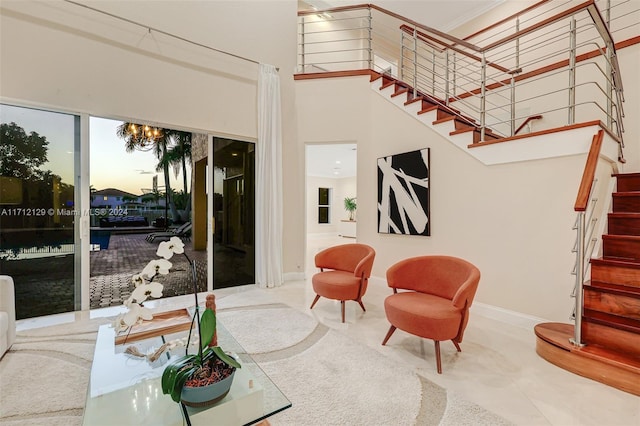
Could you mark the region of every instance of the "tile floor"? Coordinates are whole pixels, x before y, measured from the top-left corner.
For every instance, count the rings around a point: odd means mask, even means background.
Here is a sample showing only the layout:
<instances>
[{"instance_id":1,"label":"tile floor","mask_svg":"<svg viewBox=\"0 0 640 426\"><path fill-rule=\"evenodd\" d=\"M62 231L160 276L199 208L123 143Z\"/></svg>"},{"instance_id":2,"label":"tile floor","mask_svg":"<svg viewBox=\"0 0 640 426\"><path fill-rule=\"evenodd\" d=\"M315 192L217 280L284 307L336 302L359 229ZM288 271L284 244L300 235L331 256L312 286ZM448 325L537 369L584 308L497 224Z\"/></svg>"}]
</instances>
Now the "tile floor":
<instances>
[{"instance_id":1,"label":"tile floor","mask_svg":"<svg viewBox=\"0 0 640 426\"><path fill-rule=\"evenodd\" d=\"M321 299L313 310L308 310L314 295L309 281L300 280L272 289L259 289L252 285L216 290L219 308L225 307L224 296L246 293L248 304L282 302L313 316L325 325L334 328L406 366L451 391L490 410L519 425L640 425L640 398L560 369L540 358L535 352L535 337L531 329L495 320L474 309L461 346L462 352L458 354L452 344L443 343L443 375L438 375L435 370L433 344L397 330L386 346L380 346L388 327L383 308L383 301L390 289L376 283L371 284L363 300L368 311L364 314L356 303L347 303L347 320L343 325L340 321L340 302ZM117 314L121 307L108 308L22 320L18 322L18 330ZM314 272L312 257L320 249L331 245L355 241L340 238L310 236L308 240L307 263L307 277ZM155 307L169 309L190 304L193 296L179 296L154 301Z\"/></svg>"}]
</instances>

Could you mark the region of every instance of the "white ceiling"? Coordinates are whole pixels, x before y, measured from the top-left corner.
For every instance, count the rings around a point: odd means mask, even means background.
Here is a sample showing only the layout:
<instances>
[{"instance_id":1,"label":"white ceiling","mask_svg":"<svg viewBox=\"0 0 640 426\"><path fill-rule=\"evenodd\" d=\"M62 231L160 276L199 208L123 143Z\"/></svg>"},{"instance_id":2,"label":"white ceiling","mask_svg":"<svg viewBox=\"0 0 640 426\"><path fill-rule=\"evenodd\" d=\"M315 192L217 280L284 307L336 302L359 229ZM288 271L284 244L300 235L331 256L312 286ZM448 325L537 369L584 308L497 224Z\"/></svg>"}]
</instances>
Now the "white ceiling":
<instances>
[{"instance_id":1,"label":"white ceiling","mask_svg":"<svg viewBox=\"0 0 640 426\"><path fill-rule=\"evenodd\" d=\"M342 143L338 144L306 144L306 175L309 176L333 178L343 178L356 176L356 156L357 158L356 144L352 143Z\"/></svg>"},{"instance_id":2,"label":"white ceiling","mask_svg":"<svg viewBox=\"0 0 640 426\"><path fill-rule=\"evenodd\" d=\"M373 4L396 13L426 26L443 31L449 31L478 16L506 0L374 0ZM304 0L304 3L315 6L318 10L350 5L363 4L363 1L341 0Z\"/></svg>"}]
</instances>

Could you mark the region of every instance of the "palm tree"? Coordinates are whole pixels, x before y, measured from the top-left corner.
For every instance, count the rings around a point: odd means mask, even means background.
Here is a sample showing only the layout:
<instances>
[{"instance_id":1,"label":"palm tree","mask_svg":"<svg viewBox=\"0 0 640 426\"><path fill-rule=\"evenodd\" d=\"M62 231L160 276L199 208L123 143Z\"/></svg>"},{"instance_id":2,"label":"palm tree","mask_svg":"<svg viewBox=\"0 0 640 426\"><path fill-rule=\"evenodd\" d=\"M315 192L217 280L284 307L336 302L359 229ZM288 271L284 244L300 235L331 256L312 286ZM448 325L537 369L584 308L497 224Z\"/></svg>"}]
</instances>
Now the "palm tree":
<instances>
[{"instance_id":1,"label":"palm tree","mask_svg":"<svg viewBox=\"0 0 640 426\"><path fill-rule=\"evenodd\" d=\"M182 167L183 179L183 193L187 195L187 202L185 208L185 214L184 221L189 219L191 207L191 199L189 196L188 185L189 177L187 173L187 163L191 163L191 140L192 134L188 132L173 130L168 130L170 138L171 138L174 144L166 153L160 161L158 165L158 169L165 167L165 163L172 167L177 178L178 170Z\"/></svg>"},{"instance_id":2,"label":"palm tree","mask_svg":"<svg viewBox=\"0 0 640 426\"><path fill-rule=\"evenodd\" d=\"M127 152L140 151L153 151L156 156L161 163L164 176L165 190L169 207L173 218L178 218L178 212L171 198L171 189L169 175L169 163L162 160L166 154L171 141L171 136L172 130L141 125L136 123L124 122L116 129L117 136L125 140L125 148Z\"/></svg>"},{"instance_id":3,"label":"palm tree","mask_svg":"<svg viewBox=\"0 0 640 426\"><path fill-rule=\"evenodd\" d=\"M169 136L173 141L174 145L170 147L165 155L159 162L158 167L164 167L164 163L166 162L173 167L176 177L179 169L182 168L183 176L183 188L185 194L189 192L188 187L187 163L191 163L191 133L182 131L168 130Z\"/></svg>"}]
</instances>

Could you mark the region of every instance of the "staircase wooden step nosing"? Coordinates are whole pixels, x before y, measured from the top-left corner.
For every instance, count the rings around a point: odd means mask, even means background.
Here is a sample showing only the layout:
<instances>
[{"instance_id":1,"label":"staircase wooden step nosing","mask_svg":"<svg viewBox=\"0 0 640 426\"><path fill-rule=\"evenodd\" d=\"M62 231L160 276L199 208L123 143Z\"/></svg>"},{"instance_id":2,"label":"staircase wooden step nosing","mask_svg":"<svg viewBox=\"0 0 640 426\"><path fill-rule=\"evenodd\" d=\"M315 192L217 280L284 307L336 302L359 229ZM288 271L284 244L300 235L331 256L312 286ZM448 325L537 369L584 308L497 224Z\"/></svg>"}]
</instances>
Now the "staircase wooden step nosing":
<instances>
[{"instance_id":1,"label":"staircase wooden step nosing","mask_svg":"<svg viewBox=\"0 0 640 426\"><path fill-rule=\"evenodd\" d=\"M640 297L640 287L628 286L621 284L610 283L602 281L594 280L590 280L583 285L584 289L589 289L593 291L597 291L629 297Z\"/></svg>"},{"instance_id":2,"label":"staircase wooden step nosing","mask_svg":"<svg viewBox=\"0 0 640 426\"><path fill-rule=\"evenodd\" d=\"M583 321L619 330L636 335L640 335L640 321L635 320L603 312L589 310L589 309L584 308Z\"/></svg>"},{"instance_id":3,"label":"staircase wooden step nosing","mask_svg":"<svg viewBox=\"0 0 640 426\"><path fill-rule=\"evenodd\" d=\"M611 259L595 258L590 260L592 265L610 266L636 269L640 269L640 262L631 260Z\"/></svg>"},{"instance_id":4,"label":"staircase wooden step nosing","mask_svg":"<svg viewBox=\"0 0 640 426\"><path fill-rule=\"evenodd\" d=\"M640 242L640 236L630 235L605 234L603 234L602 237L605 240L617 240L635 242Z\"/></svg>"},{"instance_id":5,"label":"staircase wooden step nosing","mask_svg":"<svg viewBox=\"0 0 640 426\"><path fill-rule=\"evenodd\" d=\"M615 197L640 197L640 190L636 190L638 191L631 191L615 192L612 194L614 198Z\"/></svg>"},{"instance_id":6,"label":"staircase wooden step nosing","mask_svg":"<svg viewBox=\"0 0 640 426\"><path fill-rule=\"evenodd\" d=\"M633 172L631 173L614 173L610 175L613 177L615 177L619 179L627 179L640 178L640 172Z\"/></svg>"},{"instance_id":7,"label":"staircase wooden step nosing","mask_svg":"<svg viewBox=\"0 0 640 426\"><path fill-rule=\"evenodd\" d=\"M607 216L612 217L626 218L635 219L640 219L640 211L639 213L629 212L612 212L607 214L609 215Z\"/></svg>"}]
</instances>

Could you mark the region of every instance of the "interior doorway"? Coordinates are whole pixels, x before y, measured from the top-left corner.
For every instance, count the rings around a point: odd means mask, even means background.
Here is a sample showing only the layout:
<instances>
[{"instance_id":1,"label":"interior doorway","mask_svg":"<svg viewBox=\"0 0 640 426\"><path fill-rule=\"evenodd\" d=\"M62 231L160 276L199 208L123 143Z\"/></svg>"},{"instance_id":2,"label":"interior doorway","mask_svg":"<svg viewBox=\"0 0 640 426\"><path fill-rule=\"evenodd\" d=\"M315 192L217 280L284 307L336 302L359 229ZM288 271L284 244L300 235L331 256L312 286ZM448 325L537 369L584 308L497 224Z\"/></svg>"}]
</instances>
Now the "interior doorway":
<instances>
[{"instance_id":1,"label":"interior doorway","mask_svg":"<svg viewBox=\"0 0 640 426\"><path fill-rule=\"evenodd\" d=\"M344 238L356 238L357 213L357 146L355 142L342 142L340 143L307 143L305 149L306 164L305 168L306 182L305 186L306 198L306 231L308 235L321 236L338 236ZM345 208L345 199L351 199L356 207L353 213ZM345 239L345 243L354 241Z\"/></svg>"}]
</instances>

